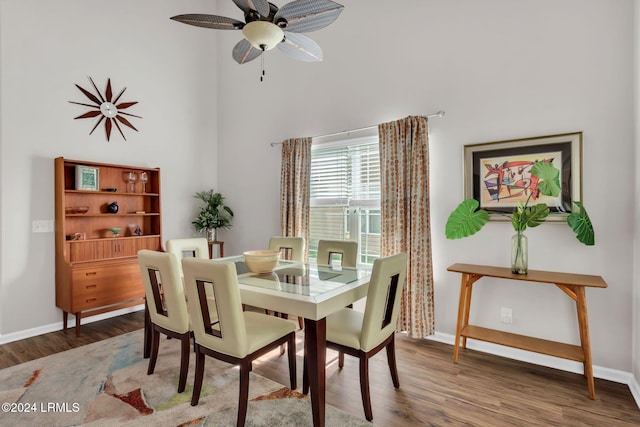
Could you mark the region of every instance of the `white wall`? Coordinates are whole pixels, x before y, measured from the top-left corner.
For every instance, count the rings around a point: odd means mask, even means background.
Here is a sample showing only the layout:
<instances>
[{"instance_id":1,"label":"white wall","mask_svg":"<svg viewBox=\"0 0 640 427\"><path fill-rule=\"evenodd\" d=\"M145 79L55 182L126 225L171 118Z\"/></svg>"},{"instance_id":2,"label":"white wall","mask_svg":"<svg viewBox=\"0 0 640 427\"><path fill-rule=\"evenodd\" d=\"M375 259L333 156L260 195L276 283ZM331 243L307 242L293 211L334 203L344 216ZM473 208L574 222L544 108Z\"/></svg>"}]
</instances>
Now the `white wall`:
<instances>
[{"instance_id":1,"label":"white wall","mask_svg":"<svg viewBox=\"0 0 640 427\"><path fill-rule=\"evenodd\" d=\"M636 385L640 384L640 325L640 292L640 278L639 274L640 262L640 230L637 228L640 223L640 169L636 168L635 208L634 233L634 286L633 309L633 325L635 325L633 332L633 374L635 379ZM640 0L635 0L634 43L634 71L635 79L634 92L635 98L634 102L635 122L635 165L640 164L640 80L639 76L640 70ZM636 390L637 400L640 400L640 388Z\"/></svg>"},{"instance_id":2,"label":"white wall","mask_svg":"<svg viewBox=\"0 0 640 427\"><path fill-rule=\"evenodd\" d=\"M172 21L168 17L190 10L214 13L216 4L206 0L179 2L168 0L66 0L48 1L26 0L0 0L0 124L1 175L0 218L2 226L0 301L0 331L2 335L61 322L61 311L55 307L54 260L53 233L31 234L31 221L54 219L53 159L59 155L69 158L162 168L163 238L192 235L191 220L197 210L194 192L217 186L217 119L216 32L200 31ZM103 91L109 77L115 90L128 87L122 99L140 102L129 110L143 119L131 119L138 132L125 128L126 143L114 129L110 142L106 141L102 127L89 136L93 121L72 119L87 110L67 101L86 102L74 83L89 89L89 75Z\"/></svg>"},{"instance_id":3,"label":"white wall","mask_svg":"<svg viewBox=\"0 0 640 427\"><path fill-rule=\"evenodd\" d=\"M628 372L632 371L632 327L634 190L633 41L633 1L567 0L404 1L391 3L379 1L349 0L341 16L329 27L309 35L325 50L322 64L298 63L276 50L265 54L266 80L259 82L259 61L240 66L230 59L231 50L241 35L229 31L219 35L219 173L220 187L237 213L235 225L225 236L229 253L263 247L269 235L279 232L278 205L279 148L271 148L268 143L295 136L310 136L366 126L416 114L446 110L445 118L431 120L431 198L437 331L452 334L455 330L459 276L445 270L453 262L483 263L503 266L509 264L509 240L514 231L509 223L491 223L477 235L465 240L449 241L444 238L444 225L450 211L463 199L462 148L466 144L577 131L584 131L583 199L596 229L596 247L581 246L567 225L549 223L529 232L530 268L602 275L610 288L587 290L594 364ZM484 280L474 292L471 320L482 325L576 344L579 340L574 302L554 286ZM515 323L507 327L499 323L500 307L512 307ZM220 4L223 15L241 17L233 4Z\"/></svg>"},{"instance_id":4,"label":"white wall","mask_svg":"<svg viewBox=\"0 0 640 427\"><path fill-rule=\"evenodd\" d=\"M491 223L478 235L458 242L444 239L444 222L462 197L462 147L466 144L575 131L584 131L583 198L596 228L596 247L580 246L566 225L548 224L530 232L530 268L601 274L609 284L608 290L587 290L594 364L627 372L632 370L633 305L634 213L633 185L636 181L633 100L633 1L571 0L460 0L456 1L412 0L393 2L351 0L334 25L309 35L323 47L325 60L318 64L299 63L274 50L265 56L266 80L259 82L259 61L240 66L231 59L231 51L241 33L206 30L171 22L168 17L181 13L219 13L241 19L242 15L232 2L148 0L100 2L96 0L0 0L0 234L0 334L7 334L60 322L60 312L54 305L53 234L31 234L31 220L53 219L53 158L60 155L71 158L162 167L164 238L191 235L190 220L197 210L192 193L213 187L224 193L237 215L232 229L221 233L229 253L265 246L268 237L279 232L278 194L280 153L268 143L294 136L316 135L381 123L410 115L446 110L445 118L431 120L431 193L437 331L453 334L460 278L445 268L455 262L507 265L511 227L506 223ZM499 307L512 307L515 321L507 330L558 340L578 342L574 303L554 287L486 281L475 290L471 321L501 329ZM74 83L86 86L90 75L102 86L109 76L116 86L127 85L127 95L141 103L135 109L144 118L135 122L140 132L128 132L126 144L116 135L109 144L99 133L89 136L90 121L73 121L80 109L66 101L81 99ZM638 378L638 333L636 328L635 373Z\"/></svg>"}]
</instances>

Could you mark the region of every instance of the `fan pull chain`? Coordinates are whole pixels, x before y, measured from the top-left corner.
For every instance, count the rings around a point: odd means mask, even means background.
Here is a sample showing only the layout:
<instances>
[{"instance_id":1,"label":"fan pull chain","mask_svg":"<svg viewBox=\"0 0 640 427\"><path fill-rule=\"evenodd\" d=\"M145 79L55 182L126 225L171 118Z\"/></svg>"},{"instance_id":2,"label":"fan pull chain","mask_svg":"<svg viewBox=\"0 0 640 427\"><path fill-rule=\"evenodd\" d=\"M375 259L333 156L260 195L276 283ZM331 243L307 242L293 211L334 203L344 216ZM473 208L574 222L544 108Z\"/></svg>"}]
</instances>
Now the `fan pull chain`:
<instances>
[{"instance_id":1,"label":"fan pull chain","mask_svg":"<svg viewBox=\"0 0 640 427\"><path fill-rule=\"evenodd\" d=\"M265 74L264 65L264 49L261 55L261 72L260 81L262 82Z\"/></svg>"}]
</instances>

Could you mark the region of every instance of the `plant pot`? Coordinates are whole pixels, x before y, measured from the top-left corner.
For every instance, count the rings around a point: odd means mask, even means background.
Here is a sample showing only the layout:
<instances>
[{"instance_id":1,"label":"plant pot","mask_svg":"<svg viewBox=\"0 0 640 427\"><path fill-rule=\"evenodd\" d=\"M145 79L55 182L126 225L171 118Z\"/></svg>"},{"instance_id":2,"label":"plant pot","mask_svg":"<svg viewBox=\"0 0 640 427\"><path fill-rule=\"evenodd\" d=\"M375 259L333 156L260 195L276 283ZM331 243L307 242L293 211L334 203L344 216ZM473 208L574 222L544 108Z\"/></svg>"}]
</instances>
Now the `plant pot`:
<instances>
[{"instance_id":1,"label":"plant pot","mask_svg":"<svg viewBox=\"0 0 640 427\"><path fill-rule=\"evenodd\" d=\"M528 274L528 239L523 233L518 233L513 235L511 241L511 269L514 274Z\"/></svg>"},{"instance_id":2,"label":"plant pot","mask_svg":"<svg viewBox=\"0 0 640 427\"><path fill-rule=\"evenodd\" d=\"M217 229L207 229L206 231L207 241L209 242L213 242L217 241Z\"/></svg>"}]
</instances>

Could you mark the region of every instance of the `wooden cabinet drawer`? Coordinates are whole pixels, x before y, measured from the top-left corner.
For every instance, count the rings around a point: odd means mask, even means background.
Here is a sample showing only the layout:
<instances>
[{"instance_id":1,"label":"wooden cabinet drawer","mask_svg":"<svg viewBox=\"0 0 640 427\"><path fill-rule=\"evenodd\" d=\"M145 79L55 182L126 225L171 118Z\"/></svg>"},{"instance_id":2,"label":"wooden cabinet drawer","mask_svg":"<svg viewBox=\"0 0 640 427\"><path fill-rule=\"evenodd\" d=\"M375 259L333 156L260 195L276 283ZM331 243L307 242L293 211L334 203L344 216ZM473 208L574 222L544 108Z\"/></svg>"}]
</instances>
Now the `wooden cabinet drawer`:
<instances>
[{"instance_id":1,"label":"wooden cabinet drawer","mask_svg":"<svg viewBox=\"0 0 640 427\"><path fill-rule=\"evenodd\" d=\"M91 267L73 268L71 273L72 281L72 292L71 303L73 312L85 310L143 297L144 291L137 261L136 262L124 263Z\"/></svg>"},{"instance_id":2,"label":"wooden cabinet drawer","mask_svg":"<svg viewBox=\"0 0 640 427\"><path fill-rule=\"evenodd\" d=\"M69 246L70 262L79 262L110 259L136 256L138 250L142 249L161 250L160 240L159 236L145 236L142 237L106 239L66 242Z\"/></svg>"}]
</instances>

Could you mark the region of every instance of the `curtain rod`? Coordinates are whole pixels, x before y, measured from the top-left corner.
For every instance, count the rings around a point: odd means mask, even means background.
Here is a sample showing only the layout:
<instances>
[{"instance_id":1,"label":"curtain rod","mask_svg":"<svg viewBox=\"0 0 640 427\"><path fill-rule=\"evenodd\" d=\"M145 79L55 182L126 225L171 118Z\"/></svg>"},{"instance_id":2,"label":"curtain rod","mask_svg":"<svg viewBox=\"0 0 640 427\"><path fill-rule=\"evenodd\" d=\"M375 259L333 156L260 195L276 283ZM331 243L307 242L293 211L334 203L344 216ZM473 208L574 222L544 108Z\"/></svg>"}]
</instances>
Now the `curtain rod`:
<instances>
[{"instance_id":1,"label":"curtain rod","mask_svg":"<svg viewBox=\"0 0 640 427\"><path fill-rule=\"evenodd\" d=\"M366 130L378 127L378 125L373 125L371 126L363 127L361 128L332 133L314 136L311 138L320 138L333 136ZM427 118L436 117L442 117L445 115L445 111L441 110L440 111L430 114L423 116ZM273 147L282 144L282 142L272 142L269 144Z\"/></svg>"}]
</instances>

